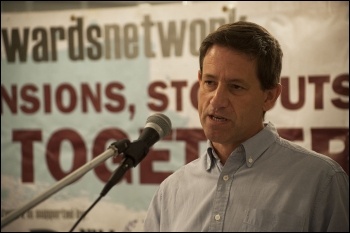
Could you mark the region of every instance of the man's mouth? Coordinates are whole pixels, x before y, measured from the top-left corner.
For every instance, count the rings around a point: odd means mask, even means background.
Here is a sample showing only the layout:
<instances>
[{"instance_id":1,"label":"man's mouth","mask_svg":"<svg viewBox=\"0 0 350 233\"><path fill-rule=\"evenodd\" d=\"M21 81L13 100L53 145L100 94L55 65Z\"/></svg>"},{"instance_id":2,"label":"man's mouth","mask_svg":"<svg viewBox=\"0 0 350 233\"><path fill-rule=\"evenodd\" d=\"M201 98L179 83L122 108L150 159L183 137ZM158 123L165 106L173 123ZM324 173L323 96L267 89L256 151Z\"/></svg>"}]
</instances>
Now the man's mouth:
<instances>
[{"instance_id":1,"label":"man's mouth","mask_svg":"<svg viewBox=\"0 0 350 233\"><path fill-rule=\"evenodd\" d=\"M213 115L209 115L209 117L213 120L218 122L222 122L227 121L227 119L219 116Z\"/></svg>"}]
</instances>

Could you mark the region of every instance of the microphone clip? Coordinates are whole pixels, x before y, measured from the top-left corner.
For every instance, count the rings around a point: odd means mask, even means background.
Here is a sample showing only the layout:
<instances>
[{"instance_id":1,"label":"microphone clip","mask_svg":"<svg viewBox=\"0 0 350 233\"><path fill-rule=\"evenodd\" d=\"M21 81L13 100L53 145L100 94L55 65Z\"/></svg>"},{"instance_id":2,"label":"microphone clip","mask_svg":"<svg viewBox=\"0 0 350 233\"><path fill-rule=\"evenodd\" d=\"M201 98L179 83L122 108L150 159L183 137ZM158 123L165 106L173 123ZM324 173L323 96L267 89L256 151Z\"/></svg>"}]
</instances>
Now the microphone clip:
<instances>
[{"instance_id":1,"label":"microphone clip","mask_svg":"<svg viewBox=\"0 0 350 233\"><path fill-rule=\"evenodd\" d=\"M108 149L112 149L117 155L122 153L127 150L130 144L130 141L127 139L123 139L112 143L108 148Z\"/></svg>"},{"instance_id":2,"label":"microphone clip","mask_svg":"<svg viewBox=\"0 0 350 233\"><path fill-rule=\"evenodd\" d=\"M149 150L148 146L146 145L144 141L140 140L136 140L132 142L131 142L128 147L123 153L125 158L127 159L131 159L132 161L133 167L135 167L144 159L147 154Z\"/></svg>"}]
</instances>

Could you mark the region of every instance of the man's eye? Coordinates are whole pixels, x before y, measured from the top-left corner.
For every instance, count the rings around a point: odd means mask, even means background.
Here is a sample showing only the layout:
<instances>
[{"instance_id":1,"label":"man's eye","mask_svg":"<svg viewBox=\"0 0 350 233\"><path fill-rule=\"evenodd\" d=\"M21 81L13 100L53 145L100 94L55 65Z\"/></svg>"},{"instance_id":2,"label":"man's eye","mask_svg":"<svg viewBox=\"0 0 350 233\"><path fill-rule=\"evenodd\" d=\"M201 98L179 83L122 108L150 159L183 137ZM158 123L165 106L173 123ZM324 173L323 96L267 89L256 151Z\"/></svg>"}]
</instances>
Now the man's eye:
<instances>
[{"instance_id":1,"label":"man's eye","mask_svg":"<svg viewBox=\"0 0 350 233\"><path fill-rule=\"evenodd\" d=\"M242 86L234 84L232 84L231 83L230 88L234 90L239 90L244 89Z\"/></svg>"},{"instance_id":2,"label":"man's eye","mask_svg":"<svg viewBox=\"0 0 350 233\"><path fill-rule=\"evenodd\" d=\"M215 84L215 82L207 80L208 81L204 81L205 84L209 86L211 86Z\"/></svg>"}]
</instances>

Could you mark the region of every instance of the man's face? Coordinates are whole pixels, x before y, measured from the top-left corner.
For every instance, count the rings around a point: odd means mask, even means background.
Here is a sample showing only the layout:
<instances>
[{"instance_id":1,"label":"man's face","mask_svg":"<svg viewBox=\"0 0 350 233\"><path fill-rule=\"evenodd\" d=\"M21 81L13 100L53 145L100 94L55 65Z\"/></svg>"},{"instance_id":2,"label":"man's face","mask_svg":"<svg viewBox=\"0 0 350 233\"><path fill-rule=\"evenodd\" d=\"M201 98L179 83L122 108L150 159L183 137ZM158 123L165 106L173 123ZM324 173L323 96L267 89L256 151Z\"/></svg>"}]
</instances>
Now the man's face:
<instances>
[{"instance_id":1,"label":"man's face","mask_svg":"<svg viewBox=\"0 0 350 233\"><path fill-rule=\"evenodd\" d=\"M272 107L269 101L269 91L262 91L257 75L256 68L256 62L246 55L222 46L215 45L208 50L203 62L203 74L198 73L198 77L200 86L198 94L198 108L200 120L205 133L208 139L212 141L214 145L218 145L233 149L241 143L254 135L263 128L263 111L266 111Z\"/></svg>"}]
</instances>

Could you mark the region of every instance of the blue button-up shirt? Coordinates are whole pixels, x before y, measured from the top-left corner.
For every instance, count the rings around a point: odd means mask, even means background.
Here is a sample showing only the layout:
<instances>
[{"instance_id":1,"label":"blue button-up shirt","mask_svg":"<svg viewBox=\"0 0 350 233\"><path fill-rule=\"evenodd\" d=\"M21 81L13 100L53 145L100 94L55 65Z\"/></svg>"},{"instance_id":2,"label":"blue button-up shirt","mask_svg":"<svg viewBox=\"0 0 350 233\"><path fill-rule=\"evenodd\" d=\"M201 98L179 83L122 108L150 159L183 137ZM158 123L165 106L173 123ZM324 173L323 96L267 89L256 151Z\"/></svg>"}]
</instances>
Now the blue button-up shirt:
<instances>
[{"instance_id":1,"label":"blue button-up shirt","mask_svg":"<svg viewBox=\"0 0 350 233\"><path fill-rule=\"evenodd\" d=\"M243 143L233 151L223 167L208 140L208 150L204 155L182 167L162 182L151 202L145 222L145 231L296 231L349 231L349 177L335 161L328 157L303 148L280 137L273 125L269 123L256 135Z\"/></svg>"}]
</instances>

